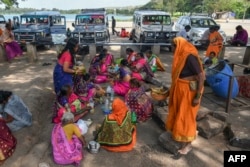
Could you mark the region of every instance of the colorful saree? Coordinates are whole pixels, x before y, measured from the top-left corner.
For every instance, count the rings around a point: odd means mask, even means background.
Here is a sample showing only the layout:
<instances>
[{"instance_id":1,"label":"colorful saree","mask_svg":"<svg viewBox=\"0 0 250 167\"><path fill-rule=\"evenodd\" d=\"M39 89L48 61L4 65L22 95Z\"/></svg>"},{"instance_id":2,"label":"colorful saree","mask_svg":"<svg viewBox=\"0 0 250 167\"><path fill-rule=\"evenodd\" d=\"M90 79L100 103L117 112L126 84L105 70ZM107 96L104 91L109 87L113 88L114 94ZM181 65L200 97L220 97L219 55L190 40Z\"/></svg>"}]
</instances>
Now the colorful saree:
<instances>
[{"instance_id":1,"label":"colorful saree","mask_svg":"<svg viewBox=\"0 0 250 167\"><path fill-rule=\"evenodd\" d=\"M69 141L67 139L64 131L61 124L55 124L52 133L52 137L51 139L53 151L53 155L55 163L62 165L67 165L71 164L78 165L80 164L80 162L83 158L82 144L80 140L75 136Z\"/></svg>"},{"instance_id":2,"label":"colorful saree","mask_svg":"<svg viewBox=\"0 0 250 167\"><path fill-rule=\"evenodd\" d=\"M53 122L56 123L60 123L63 115L66 111L65 107L64 106L68 103L70 105L70 109L73 114L78 113L80 115L85 113L87 111L83 112L82 109L83 109L87 106L86 105L80 101L78 96L75 94L73 93L69 96L71 97L59 96L57 100L57 101L60 105L60 107L55 107L55 113L53 118ZM77 121L79 119L76 115L75 117L75 121Z\"/></svg>"},{"instance_id":3,"label":"colorful saree","mask_svg":"<svg viewBox=\"0 0 250 167\"><path fill-rule=\"evenodd\" d=\"M62 66L59 62L59 60L54 69L53 75L53 78L55 93L58 94L62 86L67 85L65 84L72 86L73 88L73 83L72 74L64 72L63 68L63 64ZM64 59L64 57L71 57L69 52L64 52L61 58L62 59ZM72 62L70 61L72 60L67 58L67 62ZM72 68L73 68L72 64L71 67ZM61 62L64 63L64 61Z\"/></svg>"},{"instance_id":4,"label":"colorful saree","mask_svg":"<svg viewBox=\"0 0 250 167\"><path fill-rule=\"evenodd\" d=\"M210 53L212 52L216 53L215 54L217 58L223 46L223 39L219 32L215 31L216 32L210 33L209 38L209 40L210 42L206 52L206 56L209 57Z\"/></svg>"},{"instance_id":5,"label":"colorful saree","mask_svg":"<svg viewBox=\"0 0 250 167\"><path fill-rule=\"evenodd\" d=\"M0 118L0 163L5 160L12 155L15 149L16 145L16 139L12 134L10 130L3 119Z\"/></svg>"},{"instance_id":6,"label":"colorful saree","mask_svg":"<svg viewBox=\"0 0 250 167\"><path fill-rule=\"evenodd\" d=\"M112 54L108 53L106 56L105 61L106 66L111 66L113 63L114 59Z\"/></svg>"},{"instance_id":7,"label":"colorful saree","mask_svg":"<svg viewBox=\"0 0 250 167\"><path fill-rule=\"evenodd\" d=\"M74 76L73 78L74 84L74 88L73 88L75 93L76 93L80 100L87 102L96 95L96 91L94 83L88 83L82 79L82 76Z\"/></svg>"},{"instance_id":8,"label":"colorful saree","mask_svg":"<svg viewBox=\"0 0 250 167\"><path fill-rule=\"evenodd\" d=\"M94 82L97 83L104 83L108 81L108 68L106 64L104 63L105 64L101 64L100 63L99 68L97 75L96 74L95 78Z\"/></svg>"},{"instance_id":9,"label":"colorful saree","mask_svg":"<svg viewBox=\"0 0 250 167\"><path fill-rule=\"evenodd\" d=\"M187 57L191 54L197 58L201 69L203 69L200 60L199 62L198 52L196 48L190 43L181 37L176 37L174 41L176 48L172 65L172 82L170 90L169 101L168 108L169 106L169 114L167 118L166 125L166 129L170 131L174 140L181 142L189 142L193 141L196 137L196 116L200 105L192 106L192 102L197 92L190 89L190 81L181 79L179 77L182 70L186 62Z\"/></svg>"},{"instance_id":10,"label":"colorful saree","mask_svg":"<svg viewBox=\"0 0 250 167\"><path fill-rule=\"evenodd\" d=\"M137 116L137 120L139 121L143 121L143 122L147 120L151 117L153 110L153 105L148 95L146 95L146 94L142 88L132 88L134 89L130 89L130 90L127 94L125 98L125 101L131 111L136 112Z\"/></svg>"},{"instance_id":11,"label":"colorful saree","mask_svg":"<svg viewBox=\"0 0 250 167\"><path fill-rule=\"evenodd\" d=\"M6 124L11 130L12 131L16 131L26 126L31 126L32 124L32 115L29 110L27 106L24 103L21 98L16 95L12 95L8 101L5 105L3 109L4 113L6 113L14 118L15 119L11 122Z\"/></svg>"},{"instance_id":12,"label":"colorful saree","mask_svg":"<svg viewBox=\"0 0 250 167\"><path fill-rule=\"evenodd\" d=\"M122 96L125 96L127 92L128 92L130 88L129 81L124 81L124 77L126 77L126 76L131 74L131 71L126 67L125 69L124 67L119 69L120 75L120 79L119 81L115 81L113 87L115 93Z\"/></svg>"},{"instance_id":13,"label":"colorful saree","mask_svg":"<svg viewBox=\"0 0 250 167\"><path fill-rule=\"evenodd\" d=\"M97 75L98 69L99 64L100 60L99 56L95 56L95 58L94 56L90 63L89 71L89 75L90 73L92 77L93 75L93 77Z\"/></svg>"},{"instance_id":14,"label":"colorful saree","mask_svg":"<svg viewBox=\"0 0 250 167\"><path fill-rule=\"evenodd\" d=\"M135 68L139 71L137 72L132 72L132 77L138 79L140 81L141 81L145 80L147 76L153 77L154 75L151 69L151 68L147 62L147 60L143 58L140 59L135 62Z\"/></svg>"},{"instance_id":15,"label":"colorful saree","mask_svg":"<svg viewBox=\"0 0 250 167\"><path fill-rule=\"evenodd\" d=\"M18 56L21 56L23 52L22 51L20 47L16 41L14 41L13 33L10 31L6 29L5 29L3 33L3 39L5 46L5 50L7 57L8 60L10 60ZM7 42L7 41L11 41L12 42Z\"/></svg>"},{"instance_id":16,"label":"colorful saree","mask_svg":"<svg viewBox=\"0 0 250 167\"><path fill-rule=\"evenodd\" d=\"M118 152L123 152L132 150L136 143L136 131L135 127L131 122L131 112L129 112L127 107L124 102L120 99L116 98L113 102L112 107L113 109L111 114L105 117L105 119L99 132L97 137L97 141L101 144L102 148L103 148L109 151Z\"/></svg>"}]
</instances>

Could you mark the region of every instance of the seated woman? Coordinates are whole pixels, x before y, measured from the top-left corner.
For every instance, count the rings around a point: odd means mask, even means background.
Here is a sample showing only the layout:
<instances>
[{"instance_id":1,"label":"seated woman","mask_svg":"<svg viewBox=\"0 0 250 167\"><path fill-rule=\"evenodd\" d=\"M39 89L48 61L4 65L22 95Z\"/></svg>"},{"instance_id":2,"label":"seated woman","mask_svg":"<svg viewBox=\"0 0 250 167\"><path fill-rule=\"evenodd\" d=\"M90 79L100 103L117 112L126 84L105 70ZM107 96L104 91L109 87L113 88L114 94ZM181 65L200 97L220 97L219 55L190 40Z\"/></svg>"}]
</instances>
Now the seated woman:
<instances>
[{"instance_id":1,"label":"seated woman","mask_svg":"<svg viewBox=\"0 0 250 167\"><path fill-rule=\"evenodd\" d=\"M97 68L97 75L95 77L94 82L97 83L104 83L108 81L108 77L109 75L108 71L108 67L105 62L106 62L105 58L106 58L105 56L101 56L100 58L100 62Z\"/></svg>"},{"instance_id":2,"label":"seated woman","mask_svg":"<svg viewBox=\"0 0 250 167\"><path fill-rule=\"evenodd\" d=\"M83 71L79 69L78 70L74 70L73 67L75 64L75 56L74 56L77 51L79 46L78 44L78 40L74 38L70 38L67 42L66 46L58 56L58 60L57 64L54 69L53 76L53 78L55 93L58 94L63 86L67 84L71 86L73 86L73 82L72 75L82 75L83 73Z\"/></svg>"},{"instance_id":3,"label":"seated woman","mask_svg":"<svg viewBox=\"0 0 250 167\"><path fill-rule=\"evenodd\" d=\"M136 52L134 52L131 48L127 48L126 51L128 64L131 65L135 62Z\"/></svg>"},{"instance_id":4,"label":"seated woman","mask_svg":"<svg viewBox=\"0 0 250 167\"><path fill-rule=\"evenodd\" d=\"M1 114L0 117L0 167L3 164L6 159L12 155L15 149L17 143L16 139L12 134L10 130L6 124L5 120L2 117L1 119Z\"/></svg>"},{"instance_id":5,"label":"seated woman","mask_svg":"<svg viewBox=\"0 0 250 167\"><path fill-rule=\"evenodd\" d=\"M91 82L91 78L89 74L88 73L81 76L75 76L73 80L74 80L74 92L79 98L80 99L83 101L87 102L96 95L96 89L95 84Z\"/></svg>"},{"instance_id":6,"label":"seated woman","mask_svg":"<svg viewBox=\"0 0 250 167\"><path fill-rule=\"evenodd\" d=\"M162 63L158 57L154 54L153 54L151 50L147 50L149 51L146 51L146 55L148 59L148 63L151 68L152 72L161 71L165 71L164 67Z\"/></svg>"},{"instance_id":7,"label":"seated woman","mask_svg":"<svg viewBox=\"0 0 250 167\"><path fill-rule=\"evenodd\" d=\"M105 64L108 66L112 66L114 63L114 56L110 53L108 51L105 47L102 52L105 56Z\"/></svg>"},{"instance_id":8,"label":"seated woman","mask_svg":"<svg viewBox=\"0 0 250 167\"><path fill-rule=\"evenodd\" d=\"M80 130L78 126L73 123L74 121L74 115L69 112L65 112L62 118L62 123L56 124L55 123L52 133L51 143L52 142L53 155L55 163L62 165L66 165L73 164L77 166L81 164L80 163L83 158L83 152L82 147L87 144L86 143L85 139L82 135Z\"/></svg>"},{"instance_id":9,"label":"seated woman","mask_svg":"<svg viewBox=\"0 0 250 167\"><path fill-rule=\"evenodd\" d=\"M78 96L77 95L73 93L72 88L70 85L66 85L62 87L58 97L58 103L57 103L59 108L56 108L56 113L53 119L53 122L56 123L60 123L63 115L66 111L72 112L75 116L75 121L76 121L87 114L90 109L90 108L86 106L83 102L80 101Z\"/></svg>"},{"instance_id":10,"label":"seated woman","mask_svg":"<svg viewBox=\"0 0 250 167\"><path fill-rule=\"evenodd\" d=\"M29 110L27 106L24 103L21 98L9 91L5 91L1 90L0 93L0 102L2 110L2 114L3 118L7 124L11 131L16 131L26 126L31 126L32 122L32 115Z\"/></svg>"},{"instance_id":11,"label":"seated woman","mask_svg":"<svg viewBox=\"0 0 250 167\"><path fill-rule=\"evenodd\" d=\"M134 78L130 80L130 89L126 96L125 97L125 101L131 111L135 112L137 115L137 120L140 121L144 122L150 118L152 114L153 110L153 106L152 102L149 97L145 92L140 83L137 79Z\"/></svg>"},{"instance_id":12,"label":"seated woman","mask_svg":"<svg viewBox=\"0 0 250 167\"><path fill-rule=\"evenodd\" d=\"M126 94L129 90L130 89L129 82L131 78L131 72L129 68L128 67L128 63L126 59L123 59L120 64L119 73L119 79L114 81L112 81L111 85L113 85L113 89L116 94L123 96L127 95Z\"/></svg>"},{"instance_id":13,"label":"seated woman","mask_svg":"<svg viewBox=\"0 0 250 167\"><path fill-rule=\"evenodd\" d=\"M95 77L96 76L98 72L98 68L102 58L106 55L102 54L99 54L99 55L94 56L90 63L89 72L89 74L93 77Z\"/></svg>"},{"instance_id":14,"label":"seated woman","mask_svg":"<svg viewBox=\"0 0 250 167\"><path fill-rule=\"evenodd\" d=\"M132 150L136 143L136 129L135 125L131 122L131 113L128 109L124 102L120 99L119 98L115 98L112 104L112 113L108 115L107 115L98 133L97 137L97 141L101 144L102 148L103 148L109 151L118 152L123 152Z\"/></svg>"},{"instance_id":15,"label":"seated woman","mask_svg":"<svg viewBox=\"0 0 250 167\"><path fill-rule=\"evenodd\" d=\"M20 47L16 41L15 42L14 36L12 32L12 28L10 23L6 23L5 29L3 33L3 41L5 46L6 56L7 54L7 59L10 63L12 59L18 56L21 56L23 52L22 51Z\"/></svg>"}]
</instances>

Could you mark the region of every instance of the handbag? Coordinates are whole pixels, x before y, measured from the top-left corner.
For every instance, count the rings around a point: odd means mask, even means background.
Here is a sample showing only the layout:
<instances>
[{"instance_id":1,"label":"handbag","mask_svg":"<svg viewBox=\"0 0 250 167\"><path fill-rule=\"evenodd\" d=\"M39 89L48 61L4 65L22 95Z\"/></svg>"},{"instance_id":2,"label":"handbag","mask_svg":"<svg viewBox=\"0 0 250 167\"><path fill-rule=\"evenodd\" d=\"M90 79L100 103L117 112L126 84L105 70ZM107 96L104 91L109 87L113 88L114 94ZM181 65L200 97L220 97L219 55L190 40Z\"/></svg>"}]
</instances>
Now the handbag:
<instances>
[{"instance_id":1,"label":"handbag","mask_svg":"<svg viewBox=\"0 0 250 167\"><path fill-rule=\"evenodd\" d=\"M190 80L189 85L191 91L196 91L198 88L198 81L191 81Z\"/></svg>"},{"instance_id":2,"label":"handbag","mask_svg":"<svg viewBox=\"0 0 250 167\"><path fill-rule=\"evenodd\" d=\"M133 123L137 123L137 114L133 111L131 111L131 122Z\"/></svg>"}]
</instances>

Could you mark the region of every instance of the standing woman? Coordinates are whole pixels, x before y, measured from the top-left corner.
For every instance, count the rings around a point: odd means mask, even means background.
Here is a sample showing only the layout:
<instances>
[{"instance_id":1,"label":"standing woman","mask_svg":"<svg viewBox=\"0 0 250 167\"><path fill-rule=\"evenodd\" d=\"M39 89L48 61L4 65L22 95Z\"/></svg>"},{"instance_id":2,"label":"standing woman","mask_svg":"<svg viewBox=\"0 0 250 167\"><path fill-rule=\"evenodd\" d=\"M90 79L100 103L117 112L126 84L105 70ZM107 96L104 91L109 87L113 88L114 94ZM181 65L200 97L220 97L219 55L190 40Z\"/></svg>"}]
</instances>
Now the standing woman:
<instances>
[{"instance_id":1,"label":"standing woman","mask_svg":"<svg viewBox=\"0 0 250 167\"><path fill-rule=\"evenodd\" d=\"M190 43L182 37L178 37L173 40L173 46L174 56L172 66L172 82L170 90L169 101L169 113L166 124L166 129L172 133L172 138L176 141L182 143L182 148L178 152L173 158L177 159L186 154L192 149L191 143L196 137L196 117L200 104L200 99L203 92L204 78L204 74L201 61L200 63L197 49Z\"/></svg>"},{"instance_id":2,"label":"standing woman","mask_svg":"<svg viewBox=\"0 0 250 167\"><path fill-rule=\"evenodd\" d=\"M66 46L58 56L58 61L54 69L53 77L55 93L58 94L63 85L69 85L73 87L73 79L72 75L77 75L82 74L82 70L74 70L73 67L75 63L75 55L79 47L78 40L73 38L70 38L67 42Z\"/></svg>"},{"instance_id":3,"label":"standing woman","mask_svg":"<svg viewBox=\"0 0 250 167\"><path fill-rule=\"evenodd\" d=\"M10 23L6 23L5 29L3 33L3 41L5 45L5 49L8 61L11 62L12 59L18 56L21 56L22 55L22 51L20 47L16 41L15 42L14 36L12 32L12 28Z\"/></svg>"}]
</instances>

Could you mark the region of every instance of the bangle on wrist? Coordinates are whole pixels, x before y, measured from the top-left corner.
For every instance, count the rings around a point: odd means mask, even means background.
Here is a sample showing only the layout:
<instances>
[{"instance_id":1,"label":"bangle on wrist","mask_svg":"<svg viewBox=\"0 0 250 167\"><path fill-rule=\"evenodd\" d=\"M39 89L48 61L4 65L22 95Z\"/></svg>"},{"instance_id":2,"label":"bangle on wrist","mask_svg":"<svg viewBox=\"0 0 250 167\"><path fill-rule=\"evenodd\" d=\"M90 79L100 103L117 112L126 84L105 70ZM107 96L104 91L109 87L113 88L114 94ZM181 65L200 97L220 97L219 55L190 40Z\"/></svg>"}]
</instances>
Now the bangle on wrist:
<instances>
[{"instance_id":1,"label":"bangle on wrist","mask_svg":"<svg viewBox=\"0 0 250 167\"><path fill-rule=\"evenodd\" d=\"M201 93L196 93L196 94L195 98L199 99L201 97Z\"/></svg>"}]
</instances>

